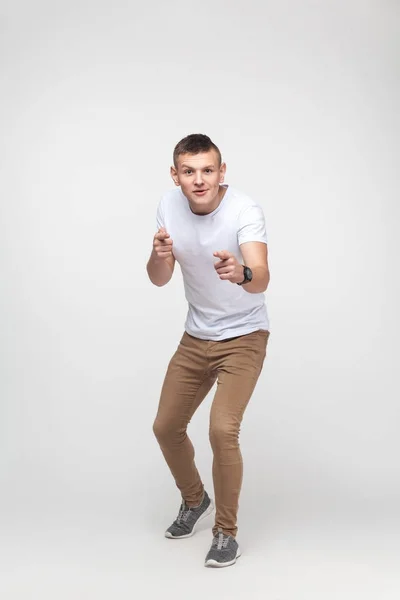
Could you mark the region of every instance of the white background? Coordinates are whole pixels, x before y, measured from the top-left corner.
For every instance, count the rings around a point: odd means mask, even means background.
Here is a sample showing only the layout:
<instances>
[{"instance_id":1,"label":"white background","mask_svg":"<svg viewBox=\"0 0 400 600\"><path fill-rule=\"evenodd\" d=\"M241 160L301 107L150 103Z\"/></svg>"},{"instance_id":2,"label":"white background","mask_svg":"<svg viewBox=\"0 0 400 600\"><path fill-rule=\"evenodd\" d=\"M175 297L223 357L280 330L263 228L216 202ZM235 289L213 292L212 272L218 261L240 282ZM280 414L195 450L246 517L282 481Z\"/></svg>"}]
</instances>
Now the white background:
<instances>
[{"instance_id":1,"label":"white background","mask_svg":"<svg viewBox=\"0 0 400 600\"><path fill-rule=\"evenodd\" d=\"M2 0L0 16L0 203L1 400L0 405L0 592L3 599L78 599L223 597L262 600L398 599L399 592L400 522L399 441L399 276L398 205L399 4L393 0L266 1L140 2L104 1L58 2ZM173 185L169 175L173 146L191 132L207 133L220 148L227 163L227 182L261 201L268 226L271 280L266 298L272 325L268 358L243 422L241 444L245 465L238 538L244 555L234 567L220 571L205 569L202 565L211 540L211 519L193 539L176 542L163 538L163 532L176 515L180 498L151 430L165 369L183 331L186 308L179 268L168 286L156 289L147 279L145 268L155 229L156 206L162 193ZM209 395L189 427L204 483L212 495L211 458L208 436Z\"/></svg>"}]
</instances>

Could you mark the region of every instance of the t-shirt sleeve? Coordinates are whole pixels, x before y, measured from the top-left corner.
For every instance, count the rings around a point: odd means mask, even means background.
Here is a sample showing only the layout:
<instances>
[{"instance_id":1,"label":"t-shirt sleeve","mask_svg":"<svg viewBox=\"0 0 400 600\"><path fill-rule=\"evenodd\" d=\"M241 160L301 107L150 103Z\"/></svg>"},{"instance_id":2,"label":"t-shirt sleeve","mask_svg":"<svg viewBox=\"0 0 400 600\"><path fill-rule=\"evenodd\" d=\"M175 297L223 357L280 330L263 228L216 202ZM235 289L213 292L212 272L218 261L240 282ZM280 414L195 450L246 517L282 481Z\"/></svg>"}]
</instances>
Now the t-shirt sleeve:
<instances>
[{"instance_id":1,"label":"t-shirt sleeve","mask_svg":"<svg viewBox=\"0 0 400 600\"><path fill-rule=\"evenodd\" d=\"M267 236L265 218L261 206L255 204L245 208L239 215L238 244L240 245L246 242L258 241L267 244Z\"/></svg>"}]
</instances>

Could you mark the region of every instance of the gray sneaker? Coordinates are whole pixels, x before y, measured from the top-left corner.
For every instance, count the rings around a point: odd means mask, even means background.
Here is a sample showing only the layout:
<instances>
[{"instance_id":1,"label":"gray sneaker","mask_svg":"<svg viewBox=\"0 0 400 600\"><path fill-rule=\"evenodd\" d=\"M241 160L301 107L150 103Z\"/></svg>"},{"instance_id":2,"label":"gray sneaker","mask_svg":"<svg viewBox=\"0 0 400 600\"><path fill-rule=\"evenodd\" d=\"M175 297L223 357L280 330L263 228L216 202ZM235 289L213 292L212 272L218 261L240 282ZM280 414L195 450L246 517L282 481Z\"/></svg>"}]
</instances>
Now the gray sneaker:
<instances>
[{"instance_id":1,"label":"gray sneaker","mask_svg":"<svg viewBox=\"0 0 400 600\"><path fill-rule=\"evenodd\" d=\"M195 532L198 523L212 512L214 508L214 504L205 491L204 492L203 500L198 507L188 507L184 501L182 503L177 518L169 528L165 531L165 537L170 538L179 539L191 537Z\"/></svg>"},{"instance_id":2,"label":"gray sneaker","mask_svg":"<svg viewBox=\"0 0 400 600\"><path fill-rule=\"evenodd\" d=\"M241 554L238 544L234 537L224 534L220 528L215 536L214 536L211 547L205 559L205 566L214 567L226 567L234 564L236 560Z\"/></svg>"}]
</instances>

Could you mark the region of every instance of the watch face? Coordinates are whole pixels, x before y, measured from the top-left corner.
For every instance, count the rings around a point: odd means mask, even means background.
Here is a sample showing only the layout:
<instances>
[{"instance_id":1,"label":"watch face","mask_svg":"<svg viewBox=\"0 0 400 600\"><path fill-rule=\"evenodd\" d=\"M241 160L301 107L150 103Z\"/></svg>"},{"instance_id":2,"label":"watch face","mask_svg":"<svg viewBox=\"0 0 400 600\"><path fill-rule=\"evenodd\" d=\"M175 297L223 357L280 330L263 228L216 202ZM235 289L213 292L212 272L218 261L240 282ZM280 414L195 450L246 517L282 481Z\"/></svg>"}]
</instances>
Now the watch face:
<instances>
[{"instance_id":1,"label":"watch face","mask_svg":"<svg viewBox=\"0 0 400 600\"><path fill-rule=\"evenodd\" d=\"M244 276L246 280L250 282L252 279L252 272L250 268L246 266L244 269Z\"/></svg>"}]
</instances>

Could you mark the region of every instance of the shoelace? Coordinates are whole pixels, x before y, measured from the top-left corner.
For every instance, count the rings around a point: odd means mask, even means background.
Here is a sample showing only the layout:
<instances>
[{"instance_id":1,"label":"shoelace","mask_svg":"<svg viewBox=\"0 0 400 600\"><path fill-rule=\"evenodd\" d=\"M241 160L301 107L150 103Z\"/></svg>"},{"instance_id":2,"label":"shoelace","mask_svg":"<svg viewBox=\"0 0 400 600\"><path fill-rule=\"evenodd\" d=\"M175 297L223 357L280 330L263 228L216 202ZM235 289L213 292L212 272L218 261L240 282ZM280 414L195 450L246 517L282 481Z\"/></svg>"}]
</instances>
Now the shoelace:
<instances>
[{"instance_id":1,"label":"shoelace","mask_svg":"<svg viewBox=\"0 0 400 600\"><path fill-rule=\"evenodd\" d=\"M182 503L181 508L178 515L177 520L178 525L182 521L186 522L188 518L191 511L191 508L186 506L185 503Z\"/></svg>"},{"instance_id":2,"label":"shoelace","mask_svg":"<svg viewBox=\"0 0 400 600\"><path fill-rule=\"evenodd\" d=\"M222 548L226 548L229 542L229 537L231 537L224 534L223 534L222 530L218 530L218 535L215 536L213 542L213 546L216 546L218 550L221 550Z\"/></svg>"}]
</instances>

